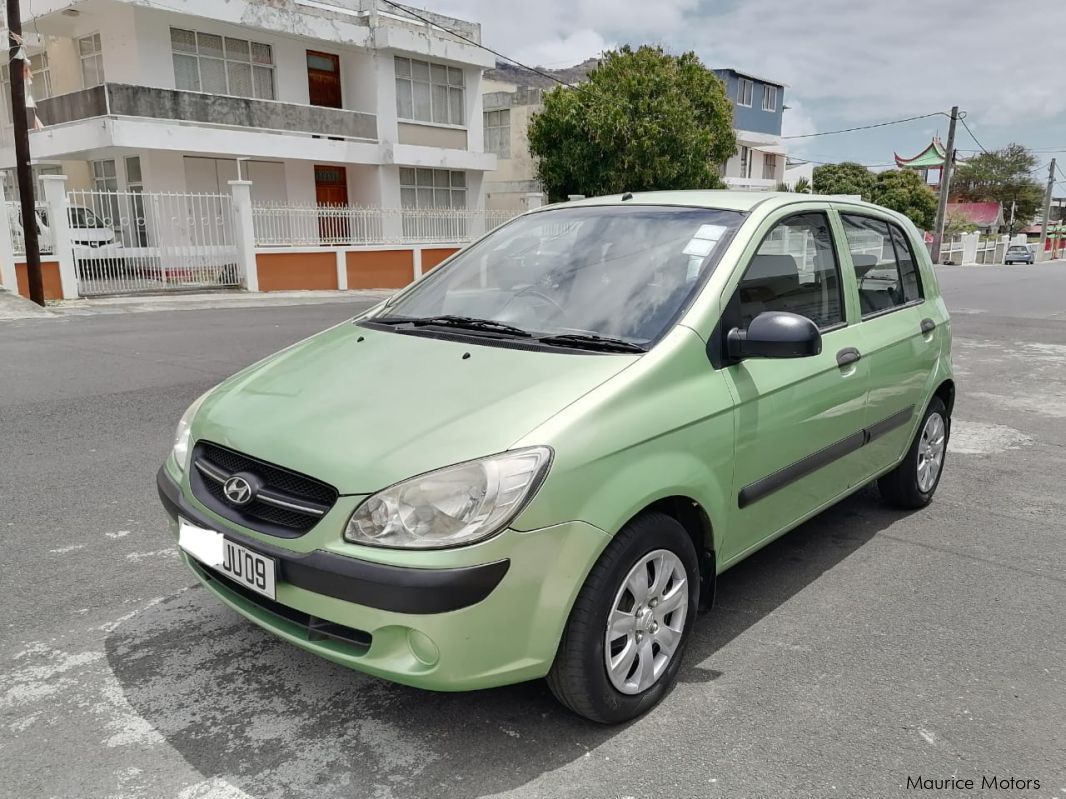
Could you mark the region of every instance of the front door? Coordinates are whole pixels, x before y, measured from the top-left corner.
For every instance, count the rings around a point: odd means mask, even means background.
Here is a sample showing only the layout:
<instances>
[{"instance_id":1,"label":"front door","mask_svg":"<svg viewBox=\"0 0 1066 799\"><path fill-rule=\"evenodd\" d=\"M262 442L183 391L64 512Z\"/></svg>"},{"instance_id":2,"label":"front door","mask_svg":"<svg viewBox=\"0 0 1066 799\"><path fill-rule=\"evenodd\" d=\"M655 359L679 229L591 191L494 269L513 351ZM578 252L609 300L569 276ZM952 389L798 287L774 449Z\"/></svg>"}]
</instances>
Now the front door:
<instances>
[{"instance_id":1,"label":"front door","mask_svg":"<svg viewBox=\"0 0 1066 799\"><path fill-rule=\"evenodd\" d=\"M335 108L342 108L342 96L339 63L339 59L337 55L308 50L306 54L309 90L309 101L311 105Z\"/></svg>"},{"instance_id":2,"label":"front door","mask_svg":"<svg viewBox=\"0 0 1066 799\"><path fill-rule=\"evenodd\" d=\"M871 477L896 463L908 447L929 390L928 384L940 354L943 318L924 301L915 245L895 221L859 212L852 213L841 207L840 215L858 288L862 358L869 363L870 379L866 423L869 441L864 451L866 472Z\"/></svg>"},{"instance_id":3,"label":"front door","mask_svg":"<svg viewBox=\"0 0 1066 799\"><path fill-rule=\"evenodd\" d=\"M851 358L850 351L858 346L855 325L849 326L846 297L851 285L845 283L826 212L807 211L784 217L765 235L736 288L728 291L722 327L746 327L755 316L765 311L787 311L811 318L822 332L822 351L819 355L792 359L746 359L723 369L735 398L735 428L734 483L728 506L731 510L722 547L726 565L846 493L861 462L868 367L864 360Z\"/></svg>"},{"instance_id":4,"label":"front door","mask_svg":"<svg viewBox=\"0 0 1066 799\"><path fill-rule=\"evenodd\" d=\"M316 194L316 202L319 207L319 233L322 244L348 243L348 220L347 216L348 194L346 168L341 166L316 165L314 169Z\"/></svg>"}]
</instances>

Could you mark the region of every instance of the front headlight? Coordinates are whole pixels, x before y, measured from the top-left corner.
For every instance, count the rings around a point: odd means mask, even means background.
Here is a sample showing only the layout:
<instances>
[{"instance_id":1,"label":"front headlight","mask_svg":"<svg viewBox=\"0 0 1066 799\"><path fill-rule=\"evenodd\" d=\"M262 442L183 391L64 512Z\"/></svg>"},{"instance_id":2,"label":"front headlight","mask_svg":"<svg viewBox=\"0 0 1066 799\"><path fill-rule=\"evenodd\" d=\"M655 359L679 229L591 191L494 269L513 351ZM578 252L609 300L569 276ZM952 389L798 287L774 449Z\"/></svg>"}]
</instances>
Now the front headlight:
<instances>
[{"instance_id":1,"label":"front headlight","mask_svg":"<svg viewBox=\"0 0 1066 799\"><path fill-rule=\"evenodd\" d=\"M437 470L396 484L371 496L358 507L349 520L344 536L348 542L386 547L427 549L451 547L482 540L500 531L515 517L542 482L550 464L552 453L548 447L533 447L503 453Z\"/></svg>"},{"instance_id":2,"label":"front headlight","mask_svg":"<svg viewBox=\"0 0 1066 799\"><path fill-rule=\"evenodd\" d=\"M175 461L180 470L184 471L187 463L191 433L191 424L194 416L210 392L206 392L194 401L186 410L179 421L177 427L172 452Z\"/></svg>"}]
</instances>

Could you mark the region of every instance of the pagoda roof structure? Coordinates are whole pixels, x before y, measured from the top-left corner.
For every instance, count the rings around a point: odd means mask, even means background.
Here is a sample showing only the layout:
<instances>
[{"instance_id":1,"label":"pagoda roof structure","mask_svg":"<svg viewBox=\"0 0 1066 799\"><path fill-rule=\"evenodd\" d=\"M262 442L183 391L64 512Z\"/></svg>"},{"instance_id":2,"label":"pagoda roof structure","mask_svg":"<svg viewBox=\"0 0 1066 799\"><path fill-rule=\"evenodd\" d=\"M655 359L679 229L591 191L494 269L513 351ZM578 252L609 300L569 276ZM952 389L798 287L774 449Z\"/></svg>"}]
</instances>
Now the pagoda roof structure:
<instances>
[{"instance_id":1,"label":"pagoda roof structure","mask_svg":"<svg viewBox=\"0 0 1066 799\"><path fill-rule=\"evenodd\" d=\"M942 168L946 160L946 150L938 137L934 137L928 146L918 154L910 158L901 157L898 153L894 153L895 161L898 167L916 169L929 169Z\"/></svg>"}]
</instances>

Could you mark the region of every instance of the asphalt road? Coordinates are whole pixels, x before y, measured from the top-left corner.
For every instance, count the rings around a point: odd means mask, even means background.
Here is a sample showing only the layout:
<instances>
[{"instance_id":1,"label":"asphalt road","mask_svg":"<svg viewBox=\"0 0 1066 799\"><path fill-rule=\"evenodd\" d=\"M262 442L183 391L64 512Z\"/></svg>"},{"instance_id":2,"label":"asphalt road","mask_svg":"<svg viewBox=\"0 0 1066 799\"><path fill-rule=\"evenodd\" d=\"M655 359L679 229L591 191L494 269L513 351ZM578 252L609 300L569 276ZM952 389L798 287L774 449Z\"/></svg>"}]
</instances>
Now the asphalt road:
<instances>
[{"instance_id":1,"label":"asphalt road","mask_svg":"<svg viewBox=\"0 0 1066 799\"><path fill-rule=\"evenodd\" d=\"M954 315L959 391L952 447L936 501L914 515L886 510L868 489L791 533L720 578L718 608L701 617L676 691L655 711L625 727L593 727L560 709L540 682L466 695L432 695L389 684L328 664L280 643L212 600L177 561L154 490L154 471L167 453L175 421L191 399L239 367L355 312L345 304L89 316L0 323L0 796L219 799L282 797L725 797L1066 796L1066 306L1066 266L940 269ZM907 778L937 779L994 777L1039 780L1040 790L908 791Z\"/></svg>"}]
</instances>

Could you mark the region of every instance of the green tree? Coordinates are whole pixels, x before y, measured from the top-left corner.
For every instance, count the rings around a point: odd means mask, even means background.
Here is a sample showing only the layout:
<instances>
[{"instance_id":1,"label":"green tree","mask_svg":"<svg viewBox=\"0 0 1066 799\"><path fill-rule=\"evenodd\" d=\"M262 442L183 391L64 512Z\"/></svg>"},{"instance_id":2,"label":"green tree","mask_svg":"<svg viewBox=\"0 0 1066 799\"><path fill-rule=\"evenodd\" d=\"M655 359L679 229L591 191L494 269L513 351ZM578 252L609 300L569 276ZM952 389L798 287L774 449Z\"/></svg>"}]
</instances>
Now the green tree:
<instances>
[{"instance_id":1,"label":"green tree","mask_svg":"<svg viewBox=\"0 0 1066 799\"><path fill-rule=\"evenodd\" d=\"M836 194L859 195L864 199L869 199L875 180L875 175L865 167L857 163L849 162L836 163L817 166L813 171L813 190L815 194Z\"/></svg>"},{"instance_id":2,"label":"green tree","mask_svg":"<svg viewBox=\"0 0 1066 799\"><path fill-rule=\"evenodd\" d=\"M1015 230L1027 225L1042 206L1044 189L1038 181L1033 178L1033 172L1037 167L1037 157L1022 145L1012 143L998 150L977 155L958 165L951 182L952 200L968 202L999 202L1003 204L1005 218L1009 220L1011 204L1015 203Z\"/></svg>"},{"instance_id":3,"label":"green tree","mask_svg":"<svg viewBox=\"0 0 1066 799\"><path fill-rule=\"evenodd\" d=\"M796 182L792 190L798 193L811 193L811 184L805 176L801 176Z\"/></svg>"},{"instance_id":4,"label":"green tree","mask_svg":"<svg viewBox=\"0 0 1066 799\"><path fill-rule=\"evenodd\" d=\"M642 46L635 50L627 46L606 54L598 67L590 72L587 81L572 87L559 87L545 94L543 110L532 118L528 131L530 151L537 160L537 176L553 202L573 193L593 195L646 190L720 188L722 184L717 167L737 151L732 124L732 107L721 80L701 63L693 52L673 57L657 47Z\"/></svg>"},{"instance_id":5,"label":"green tree","mask_svg":"<svg viewBox=\"0 0 1066 799\"><path fill-rule=\"evenodd\" d=\"M869 199L873 202L901 213L910 218L921 230L931 230L934 226L938 202L937 197L918 172L911 170L887 170L876 175Z\"/></svg>"}]
</instances>

